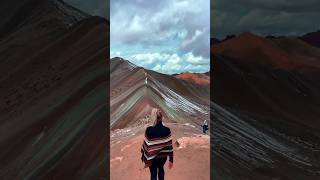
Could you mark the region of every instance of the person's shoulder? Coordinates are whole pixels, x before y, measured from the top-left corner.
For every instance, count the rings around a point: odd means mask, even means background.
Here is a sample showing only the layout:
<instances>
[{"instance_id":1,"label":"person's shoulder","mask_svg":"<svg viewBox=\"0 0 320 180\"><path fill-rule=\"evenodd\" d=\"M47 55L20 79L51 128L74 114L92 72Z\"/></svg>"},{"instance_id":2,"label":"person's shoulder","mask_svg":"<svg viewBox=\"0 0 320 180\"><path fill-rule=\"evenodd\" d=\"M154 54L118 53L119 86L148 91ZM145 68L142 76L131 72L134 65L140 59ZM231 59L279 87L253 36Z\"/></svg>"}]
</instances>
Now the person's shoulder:
<instances>
[{"instance_id":1,"label":"person's shoulder","mask_svg":"<svg viewBox=\"0 0 320 180\"><path fill-rule=\"evenodd\" d=\"M171 133L171 131L169 127L165 126L163 126L164 130L168 133Z\"/></svg>"},{"instance_id":2,"label":"person's shoulder","mask_svg":"<svg viewBox=\"0 0 320 180\"><path fill-rule=\"evenodd\" d=\"M166 126L162 126L167 130L170 130L170 128Z\"/></svg>"},{"instance_id":3,"label":"person's shoulder","mask_svg":"<svg viewBox=\"0 0 320 180\"><path fill-rule=\"evenodd\" d=\"M147 133L145 134L148 134L152 131L153 127L154 126L149 126L147 127L145 132Z\"/></svg>"}]
</instances>

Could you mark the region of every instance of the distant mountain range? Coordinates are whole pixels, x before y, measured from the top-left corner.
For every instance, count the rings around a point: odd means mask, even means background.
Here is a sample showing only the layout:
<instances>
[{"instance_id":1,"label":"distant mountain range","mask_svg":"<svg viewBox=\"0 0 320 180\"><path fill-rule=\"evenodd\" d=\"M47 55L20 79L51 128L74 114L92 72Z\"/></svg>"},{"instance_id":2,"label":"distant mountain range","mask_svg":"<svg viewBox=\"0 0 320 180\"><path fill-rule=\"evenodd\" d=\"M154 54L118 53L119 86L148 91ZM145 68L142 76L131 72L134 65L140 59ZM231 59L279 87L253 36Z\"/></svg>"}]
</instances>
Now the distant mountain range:
<instances>
[{"instance_id":1,"label":"distant mountain range","mask_svg":"<svg viewBox=\"0 0 320 180\"><path fill-rule=\"evenodd\" d=\"M298 38L313 46L318 47L320 47L320 30L317 31L308 33L304 35L296 37L292 37L291 35L291 38ZM221 42L238 36L234 35L229 35L224 38L225 39L220 39L213 37L212 37L210 42L211 45L220 43ZM290 37L282 36L275 36L269 35L264 38L273 39L289 38Z\"/></svg>"},{"instance_id":2,"label":"distant mountain range","mask_svg":"<svg viewBox=\"0 0 320 180\"><path fill-rule=\"evenodd\" d=\"M218 44L212 46L212 51L216 54L226 56L236 59L243 60L247 62L259 63L261 64L268 65L274 68L295 70L302 71L317 71L320 67L320 63L319 59L320 55L320 49L312 46L300 39L291 37L277 38L271 39L258 36L251 33L243 33L238 36L224 41Z\"/></svg>"},{"instance_id":3,"label":"distant mountain range","mask_svg":"<svg viewBox=\"0 0 320 180\"><path fill-rule=\"evenodd\" d=\"M107 145L105 141L108 137L105 129L107 124L106 82L106 63L109 58L108 32L109 28L109 22L103 18L90 16L72 7L60 0L2 0L0 4L0 11L2 19L0 23L0 96L1 100L0 107L0 162L0 179L100 179L106 177L108 160L105 155L107 151Z\"/></svg>"}]
</instances>

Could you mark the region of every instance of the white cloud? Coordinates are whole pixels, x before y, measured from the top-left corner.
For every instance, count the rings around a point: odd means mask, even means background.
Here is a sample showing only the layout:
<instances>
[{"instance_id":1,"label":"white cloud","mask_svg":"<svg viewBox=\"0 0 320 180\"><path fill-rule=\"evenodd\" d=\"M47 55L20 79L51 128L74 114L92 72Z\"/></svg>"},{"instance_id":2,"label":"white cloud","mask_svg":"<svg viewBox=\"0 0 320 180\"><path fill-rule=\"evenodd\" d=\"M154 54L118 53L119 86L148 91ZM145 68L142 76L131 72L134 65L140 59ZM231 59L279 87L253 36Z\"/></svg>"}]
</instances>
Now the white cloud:
<instances>
[{"instance_id":1,"label":"white cloud","mask_svg":"<svg viewBox=\"0 0 320 180\"><path fill-rule=\"evenodd\" d=\"M178 73L185 71L208 71L210 48L210 0L199 0L196 2L191 0L118 0L111 2L110 33L111 49L116 52L120 51L123 58L127 59L140 66L160 72L169 74Z\"/></svg>"},{"instance_id":2,"label":"white cloud","mask_svg":"<svg viewBox=\"0 0 320 180\"><path fill-rule=\"evenodd\" d=\"M162 65L158 64L156 66L151 69L151 70L159 72L161 71L161 66Z\"/></svg>"},{"instance_id":3,"label":"white cloud","mask_svg":"<svg viewBox=\"0 0 320 180\"><path fill-rule=\"evenodd\" d=\"M209 71L210 67L210 61L208 58L204 58L200 56L194 56L191 52L180 56L178 54L174 53L171 54L167 53L146 53L136 54L129 57L128 56L128 60L135 64L139 66L145 67L146 69L150 69L161 73L170 74L185 72L187 71L192 72L205 72Z\"/></svg>"},{"instance_id":4,"label":"white cloud","mask_svg":"<svg viewBox=\"0 0 320 180\"><path fill-rule=\"evenodd\" d=\"M205 65L209 63L209 59L201 57L202 56L194 56L193 53L190 52L186 54L185 55L184 57L187 62L193 65Z\"/></svg>"},{"instance_id":5,"label":"white cloud","mask_svg":"<svg viewBox=\"0 0 320 180\"><path fill-rule=\"evenodd\" d=\"M111 27L110 31L111 35L111 49L114 43L122 44L124 46L129 46L133 44L157 44L162 43L168 46L171 44L165 44L170 39L179 38L181 42L179 46L175 48L186 52L190 51L197 55L208 56L209 52L205 54L192 46L199 46L204 47L209 46L210 34L209 35L210 23L209 21L210 17L210 0L198 0L196 3L192 0L161 0L161 2L153 0L144 1L134 0L120 0L118 1L111 1L111 17L110 19Z\"/></svg>"},{"instance_id":6,"label":"white cloud","mask_svg":"<svg viewBox=\"0 0 320 180\"><path fill-rule=\"evenodd\" d=\"M132 59L134 64L135 62L137 65L144 66L149 66L154 64L157 63L163 62L169 59L170 59L168 54L152 53L140 53L142 54L138 54L132 55L130 59Z\"/></svg>"},{"instance_id":7,"label":"white cloud","mask_svg":"<svg viewBox=\"0 0 320 180\"><path fill-rule=\"evenodd\" d=\"M195 34L189 39L186 39L183 41L181 46L184 47L188 46L189 45L195 41L196 40L197 40L200 35L203 34L203 31L197 30L193 33Z\"/></svg>"},{"instance_id":8,"label":"white cloud","mask_svg":"<svg viewBox=\"0 0 320 180\"><path fill-rule=\"evenodd\" d=\"M117 51L117 52L110 51L110 58L117 57L121 57L121 52Z\"/></svg>"}]
</instances>

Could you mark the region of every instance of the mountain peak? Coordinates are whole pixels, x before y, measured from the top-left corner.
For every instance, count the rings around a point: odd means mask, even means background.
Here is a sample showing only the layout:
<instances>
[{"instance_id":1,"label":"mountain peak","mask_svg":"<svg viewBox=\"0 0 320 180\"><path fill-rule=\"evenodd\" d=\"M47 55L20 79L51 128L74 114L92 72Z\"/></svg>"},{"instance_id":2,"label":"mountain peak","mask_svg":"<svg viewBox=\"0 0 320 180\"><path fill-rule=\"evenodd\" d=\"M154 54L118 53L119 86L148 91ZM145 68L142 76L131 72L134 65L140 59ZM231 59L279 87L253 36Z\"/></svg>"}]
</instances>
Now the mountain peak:
<instances>
[{"instance_id":1,"label":"mountain peak","mask_svg":"<svg viewBox=\"0 0 320 180\"><path fill-rule=\"evenodd\" d=\"M78 9L73 7L61 0L28 0L20 1L4 0L0 9L0 14L2 18L0 25L0 36L2 37L9 33L16 31L22 26L28 24L29 26L34 25L43 27L47 27L47 29L55 29L59 27L67 28L80 21L85 18L89 17L91 16L87 14Z\"/></svg>"},{"instance_id":2,"label":"mountain peak","mask_svg":"<svg viewBox=\"0 0 320 180\"><path fill-rule=\"evenodd\" d=\"M51 0L52 2L59 14L64 15L64 23L70 26L79 21L90 16L84 12L68 4L61 0Z\"/></svg>"},{"instance_id":3,"label":"mountain peak","mask_svg":"<svg viewBox=\"0 0 320 180\"><path fill-rule=\"evenodd\" d=\"M249 32L245 32L234 38L225 41L220 43L213 46L212 50L214 55L219 55L248 62L265 65L271 66L272 68L285 69L308 70L313 70L320 67L319 63L315 61L312 57L298 55L287 50L284 45L280 46L277 42L271 39L264 38ZM295 43L295 46L301 47L301 43L291 41L291 43Z\"/></svg>"}]
</instances>

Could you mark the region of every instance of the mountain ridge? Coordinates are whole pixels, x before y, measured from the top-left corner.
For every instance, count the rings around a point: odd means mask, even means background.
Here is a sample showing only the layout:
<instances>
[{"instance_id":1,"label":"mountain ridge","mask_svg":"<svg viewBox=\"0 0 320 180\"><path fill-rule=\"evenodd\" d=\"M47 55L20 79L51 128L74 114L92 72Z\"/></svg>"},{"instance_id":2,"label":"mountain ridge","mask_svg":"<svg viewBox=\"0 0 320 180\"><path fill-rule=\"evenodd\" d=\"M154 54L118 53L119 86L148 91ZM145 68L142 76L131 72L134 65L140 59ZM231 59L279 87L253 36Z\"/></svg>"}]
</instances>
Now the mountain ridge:
<instances>
[{"instance_id":1,"label":"mountain ridge","mask_svg":"<svg viewBox=\"0 0 320 180\"><path fill-rule=\"evenodd\" d=\"M244 33L238 36L211 46L211 59L214 69L212 80L212 99L211 110L212 124L211 133L213 137L211 145L211 153L217 158L212 158L212 177L216 179L259 179L263 180L274 179L301 179L312 180L319 177L319 157L313 153L319 150L320 136L319 132L320 124L318 120L320 103L320 94L319 49L296 37L261 37L251 33Z\"/></svg>"},{"instance_id":2,"label":"mountain ridge","mask_svg":"<svg viewBox=\"0 0 320 180\"><path fill-rule=\"evenodd\" d=\"M278 44L281 39L282 46L289 42L284 41L283 42L284 38L278 39L268 39L261 37L249 32L241 33L240 35L233 38L214 45L211 49L212 53L219 55L250 62L259 64L268 65L276 69L295 70L305 72L319 72L320 68L320 61L312 56L308 54L295 54L288 51L288 48L284 48ZM290 43L299 48L301 47L305 49L313 49L313 53L320 55L319 51L316 49L296 38L295 41L291 41Z\"/></svg>"},{"instance_id":3,"label":"mountain ridge","mask_svg":"<svg viewBox=\"0 0 320 180\"><path fill-rule=\"evenodd\" d=\"M209 94L209 91L204 89L199 92L197 84L192 84L183 82L173 76L159 73L130 64L123 59L116 58L111 60L111 102L111 119L120 122L135 121L134 119L143 118L144 115L135 118L131 115L126 115L123 120L117 119L116 117L120 118L125 114L131 112L131 108L139 107L137 110L133 109L132 112L136 112L139 111L140 107L147 106L159 107L165 114L166 118L170 119L171 118L176 119L170 121L186 121L187 117L184 115L188 109L192 111L202 111L200 107L204 107L203 103L208 103L205 99L209 97L203 93ZM126 109L127 112L118 112L119 107L121 109ZM174 109L176 110L168 110L168 106ZM130 105L127 107L120 107L123 105ZM121 125L121 126L115 128L121 128L126 127ZM181 108L176 105L180 104ZM121 116L116 114L122 114Z\"/></svg>"},{"instance_id":4,"label":"mountain ridge","mask_svg":"<svg viewBox=\"0 0 320 180\"><path fill-rule=\"evenodd\" d=\"M107 159L105 155L108 147L104 140L109 138L105 132L107 117L106 89L107 77L106 63L109 59L108 43L109 37L108 33L110 23L102 17L86 16L79 16L67 5L58 0L56 5L51 1L28 0L16 1L0 1L0 12L12 11L5 18L18 21L7 24L7 20L0 24L0 29L3 33L0 42L0 61L1 77L0 96L3 100L0 104L0 129L1 134L0 143L1 150L0 155L0 176L5 179L98 179L107 177ZM17 13L23 7L23 11Z\"/></svg>"}]
</instances>

